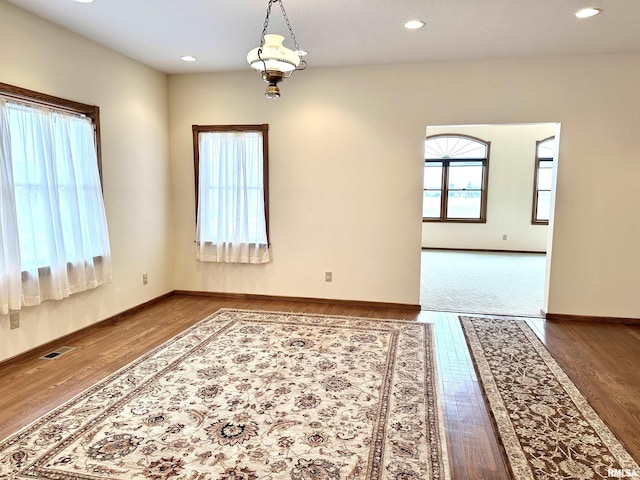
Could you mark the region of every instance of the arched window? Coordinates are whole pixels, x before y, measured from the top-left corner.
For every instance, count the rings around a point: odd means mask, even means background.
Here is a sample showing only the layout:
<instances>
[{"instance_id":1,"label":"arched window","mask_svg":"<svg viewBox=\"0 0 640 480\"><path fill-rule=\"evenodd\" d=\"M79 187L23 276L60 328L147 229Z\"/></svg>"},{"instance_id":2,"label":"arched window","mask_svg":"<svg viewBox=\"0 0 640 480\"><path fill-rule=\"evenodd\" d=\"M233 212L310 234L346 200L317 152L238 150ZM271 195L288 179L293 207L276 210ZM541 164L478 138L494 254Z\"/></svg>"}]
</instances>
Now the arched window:
<instances>
[{"instance_id":1,"label":"arched window","mask_svg":"<svg viewBox=\"0 0 640 480\"><path fill-rule=\"evenodd\" d=\"M532 224L548 224L550 216L550 207L554 156L555 158L556 144L555 137L551 137L546 139L536 142L535 170L533 196L532 219Z\"/></svg>"},{"instance_id":2,"label":"arched window","mask_svg":"<svg viewBox=\"0 0 640 480\"><path fill-rule=\"evenodd\" d=\"M456 134L442 134L426 137L425 145L424 184L423 207L423 221L454 222L471 222L486 223L487 191L489 151L490 143L473 137Z\"/></svg>"}]
</instances>

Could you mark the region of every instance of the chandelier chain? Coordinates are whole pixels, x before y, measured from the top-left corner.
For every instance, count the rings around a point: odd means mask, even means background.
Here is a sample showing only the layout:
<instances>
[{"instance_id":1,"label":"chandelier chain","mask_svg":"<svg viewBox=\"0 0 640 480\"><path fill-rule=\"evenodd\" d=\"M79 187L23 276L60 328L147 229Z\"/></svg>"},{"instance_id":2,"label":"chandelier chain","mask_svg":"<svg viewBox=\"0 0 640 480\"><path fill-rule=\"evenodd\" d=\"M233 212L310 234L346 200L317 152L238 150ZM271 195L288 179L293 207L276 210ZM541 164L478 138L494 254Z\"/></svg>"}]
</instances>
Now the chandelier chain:
<instances>
[{"instance_id":1,"label":"chandelier chain","mask_svg":"<svg viewBox=\"0 0 640 480\"><path fill-rule=\"evenodd\" d=\"M260 44L259 42L260 49L264 46L265 40L265 34L266 36L271 11L272 3L278 0L269 0L268 6L265 19L263 24L263 28L260 39Z\"/></svg>"},{"instance_id":2,"label":"chandelier chain","mask_svg":"<svg viewBox=\"0 0 640 480\"><path fill-rule=\"evenodd\" d=\"M260 39L259 47L257 53L258 58L262 61L263 65L263 72L267 71L266 61L262 57L263 48L265 43L265 36L267 31L272 4L274 0L269 0L266 16L264 21L263 28Z\"/></svg>"},{"instance_id":3,"label":"chandelier chain","mask_svg":"<svg viewBox=\"0 0 640 480\"><path fill-rule=\"evenodd\" d=\"M282 0L272 0L275 1L279 1L281 10L286 23L286 25L290 33L291 38L294 44L297 53L300 50L298 42L290 24L289 20L283 5Z\"/></svg>"},{"instance_id":4,"label":"chandelier chain","mask_svg":"<svg viewBox=\"0 0 640 480\"><path fill-rule=\"evenodd\" d=\"M300 48L285 10L282 0L269 0L266 14L260 39L259 47L257 52L258 58L262 61L265 72L267 69L265 60L262 57L263 48L265 43L265 36L267 32L271 11L273 4L278 2L291 38L294 44L296 53L300 56ZM300 57L300 64L295 70L301 70L305 69L307 65L304 59Z\"/></svg>"}]
</instances>

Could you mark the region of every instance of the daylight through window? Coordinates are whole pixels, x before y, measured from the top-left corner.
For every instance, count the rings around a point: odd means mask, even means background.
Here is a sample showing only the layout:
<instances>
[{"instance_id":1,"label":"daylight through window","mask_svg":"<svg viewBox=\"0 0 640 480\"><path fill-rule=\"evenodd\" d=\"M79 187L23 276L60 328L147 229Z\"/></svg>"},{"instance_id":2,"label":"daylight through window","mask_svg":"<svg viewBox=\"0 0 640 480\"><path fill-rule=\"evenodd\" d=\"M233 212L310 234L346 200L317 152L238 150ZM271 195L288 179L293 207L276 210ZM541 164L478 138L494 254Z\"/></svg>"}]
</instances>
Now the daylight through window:
<instances>
[{"instance_id":1,"label":"daylight through window","mask_svg":"<svg viewBox=\"0 0 640 480\"><path fill-rule=\"evenodd\" d=\"M196 257L199 261L234 263L265 263L270 261L268 235L268 149L268 125L227 126L203 126L193 125L196 181L197 222L196 237Z\"/></svg>"},{"instance_id":2,"label":"daylight through window","mask_svg":"<svg viewBox=\"0 0 640 480\"><path fill-rule=\"evenodd\" d=\"M541 224L545 225L549 223L553 172L553 165L556 147L555 136L536 142L536 150L533 203L532 220L532 224Z\"/></svg>"},{"instance_id":3,"label":"daylight through window","mask_svg":"<svg viewBox=\"0 0 640 480\"><path fill-rule=\"evenodd\" d=\"M486 222L486 206L489 152L489 143L469 136L445 134L427 137L425 144L424 182L423 201L423 221L456 222Z\"/></svg>"},{"instance_id":4,"label":"daylight through window","mask_svg":"<svg viewBox=\"0 0 640 480\"><path fill-rule=\"evenodd\" d=\"M23 306L33 306L49 299L60 299L111 281L111 258L98 164L97 127L98 108L0 84L0 183L3 194L0 201L0 220L2 231L0 259L0 312L6 314L10 310L18 310Z\"/></svg>"}]
</instances>

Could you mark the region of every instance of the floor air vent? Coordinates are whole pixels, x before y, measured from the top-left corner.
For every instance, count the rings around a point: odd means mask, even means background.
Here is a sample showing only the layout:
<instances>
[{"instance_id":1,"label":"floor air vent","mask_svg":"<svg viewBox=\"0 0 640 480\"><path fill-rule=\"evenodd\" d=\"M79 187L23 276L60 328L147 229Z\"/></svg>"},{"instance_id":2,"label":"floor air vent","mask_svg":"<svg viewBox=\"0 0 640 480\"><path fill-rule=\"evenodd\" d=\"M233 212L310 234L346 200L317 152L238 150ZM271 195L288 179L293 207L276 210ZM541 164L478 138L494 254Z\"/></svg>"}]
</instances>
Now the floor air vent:
<instances>
[{"instance_id":1,"label":"floor air vent","mask_svg":"<svg viewBox=\"0 0 640 480\"><path fill-rule=\"evenodd\" d=\"M48 360L52 360L75 349L75 347L61 347L56 350L52 352L46 354L40 357L40 359Z\"/></svg>"}]
</instances>

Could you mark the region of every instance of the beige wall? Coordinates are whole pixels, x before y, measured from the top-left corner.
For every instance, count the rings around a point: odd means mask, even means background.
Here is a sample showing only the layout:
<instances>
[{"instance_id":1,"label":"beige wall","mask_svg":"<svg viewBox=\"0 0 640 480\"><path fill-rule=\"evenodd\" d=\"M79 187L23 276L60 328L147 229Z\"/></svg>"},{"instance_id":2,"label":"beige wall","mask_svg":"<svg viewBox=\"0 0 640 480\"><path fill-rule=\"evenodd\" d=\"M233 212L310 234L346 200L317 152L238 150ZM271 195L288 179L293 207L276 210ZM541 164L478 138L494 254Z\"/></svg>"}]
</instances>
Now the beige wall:
<instances>
[{"instance_id":1,"label":"beige wall","mask_svg":"<svg viewBox=\"0 0 640 480\"><path fill-rule=\"evenodd\" d=\"M629 55L325 69L309 69L282 83L283 98L275 102L263 98L264 85L254 72L170 76L168 105L166 76L10 6L0 1L0 81L101 106L104 190L114 261L114 281L110 285L21 312L21 328L9 331L8 319L0 319L0 361L175 289L184 289L418 304L421 237L422 144L427 125L561 122L562 131L550 271L549 312L639 318L640 257L637 253L640 223L635 220L635 209L640 203L639 177L640 55ZM274 262L263 266L211 265L194 261L194 199L191 124L270 123L271 227ZM324 283L324 271L334 272L334 282ZM151 284L142 287L141 274L148 272Z\"/></svg>"},{"instance_id":2,"label":"beige wall","mask_svg":"<svg viewBox=\"0 0 640 480\"><path fill-rule=\"evenodd\" d=\"M40 306L22 310L20 314L21 327L10 331L8 318L0 318L0 361L142 303L174 289L171 256L171 218L168 146L167 80L166 76L0 1L0 81L14 85L81 102L100 106L104 195L113 257L113 283L57 302L46 302ZM141 277L143 273L149 273L149 285L143 287Z\"/></svg>"},{"instance_id":3,"label":"beige wall","mask_svg":"<svg viewBox=\"0 0 640 480\"><path fill-rule=\"evenodd\" d=\"M482 125L452 126L427 126L426 135L449 134L455 133L472 136L490 142L489 181L486 224L424 222L422 232L422 246L434 248L451 248L526 251L546 252L549 228L545 225L531 225L536 142L555 135L557 125L553 123L536 124Z\"/></svg>"},{"instance_id":4,"label":"beige wall","mask_svg":"<svg viewBox=\"0 0 640 480\"><path fill-rule=\"evenodd\" d=\"M176 288L183 289L379 301L416 304L419 300L419 271L421 240L422 143L427 125L531 123L558 122L562 125L553 242L549 274L548 312L640 318L637 295L640 284L640 257L637 253L640 223L635 221L635 210L640 201L640 190L636 188L640 172L638 126L640 122L640 55L562 58L530 59L375 67L312 69L297 73L282 84L282 98L275 102L262 98L263 82L252 72L170 76L170 136L176 230ZM190 128L192 124L270 123L271 225L274 263L264 266L207 265L195 262L193 254L194 210L193 166ZM324 271L334 271L334 283L324 283Z\"/></svg>"},{"instance_id":5,"label":"beige wall","mask_svg":"<svg viewBox=\"0 0 640 480\"><path fill-rule=\"evenodd\" d=\"M336 82L330 79L332 71L309 71L295 76L282 85L282 98L276 101L264 99L264 84L254 72L213 75L170 76L171 151L175 198L176 240L176 285L178 289L407 303L418 304L420 235L420 210L414 194L421 184L420 154L424 127L407 125L400 110L389 109L387 115L373 108L386 108L375 102L371 105L371 91L351 82ZM193 247L195 227L191 124L245 124L269 123L270 227L273 262L266 265L219 265L195 262ZM333 271L333 283L324 282L325 271ZM340 78L352 72L336 70Z\"/></svg>"}]
</instances>

